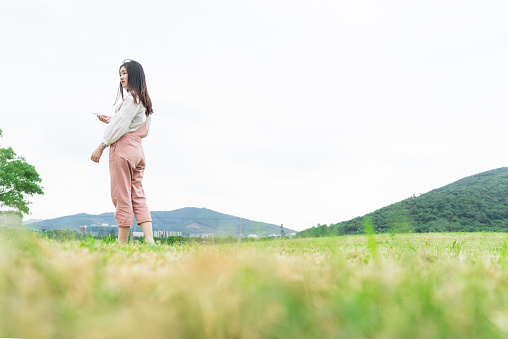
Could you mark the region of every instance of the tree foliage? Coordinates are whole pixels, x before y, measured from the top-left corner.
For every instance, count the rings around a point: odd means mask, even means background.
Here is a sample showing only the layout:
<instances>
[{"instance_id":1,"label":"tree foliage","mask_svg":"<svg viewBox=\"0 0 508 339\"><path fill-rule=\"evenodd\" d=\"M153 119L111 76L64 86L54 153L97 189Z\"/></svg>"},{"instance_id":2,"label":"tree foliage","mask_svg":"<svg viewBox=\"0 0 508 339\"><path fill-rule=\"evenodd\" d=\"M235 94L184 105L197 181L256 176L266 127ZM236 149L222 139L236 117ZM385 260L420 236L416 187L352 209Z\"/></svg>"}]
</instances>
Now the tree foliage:
<instances>
[{"instance_id":1,"label":"tree foliage","mask_svg":"<svg viewBox=\"0 0 508 339\"><path fill-rule=\"evenodd\" d=\"M25 199L29 196L37 194L43 194L43 187L40 186L41 178L33 166L27 163L23 157L19 156L10 148L0 148L0 204L5 207L12 208L22 214L28 214L30 202ZM0 129L0 137L3 136Z\"/></svg>"},{"instance_id":2,"label":"tree foliage","mask_svg":"<svg viewBox=\"0 0 508 339\"><path fill-rule=\"evenodd\" d=\"M500 168L468 177L422 195L418 197L414 196L361 217L331 225L319 225L298 233L298 236L318 237L331 235L360 234L364 233L363 221L365 217L371 218L376 233L410 233L441 232L508 231L508 168Z\"/></svg>"}]
</instances>

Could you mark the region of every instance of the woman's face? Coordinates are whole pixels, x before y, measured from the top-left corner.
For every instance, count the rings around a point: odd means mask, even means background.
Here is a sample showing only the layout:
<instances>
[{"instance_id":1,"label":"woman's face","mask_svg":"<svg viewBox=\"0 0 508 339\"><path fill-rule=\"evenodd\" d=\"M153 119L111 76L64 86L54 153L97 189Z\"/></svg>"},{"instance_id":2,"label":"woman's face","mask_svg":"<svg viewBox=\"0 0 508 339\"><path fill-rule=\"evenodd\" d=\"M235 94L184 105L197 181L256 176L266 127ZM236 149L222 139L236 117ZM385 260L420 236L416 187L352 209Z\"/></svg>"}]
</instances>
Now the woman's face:
<instances>
[{"instance_id":1,"label":"woman's face","mask_svg":"<svg viewBox=\"0 0 508 339\"><path fill-rule=\"evenodd\" d=\"M122 66L120 69L120 79L122 86L124 89L128 89L128 75L127 70L125 66Z\"/></svg>"}]
</instances>

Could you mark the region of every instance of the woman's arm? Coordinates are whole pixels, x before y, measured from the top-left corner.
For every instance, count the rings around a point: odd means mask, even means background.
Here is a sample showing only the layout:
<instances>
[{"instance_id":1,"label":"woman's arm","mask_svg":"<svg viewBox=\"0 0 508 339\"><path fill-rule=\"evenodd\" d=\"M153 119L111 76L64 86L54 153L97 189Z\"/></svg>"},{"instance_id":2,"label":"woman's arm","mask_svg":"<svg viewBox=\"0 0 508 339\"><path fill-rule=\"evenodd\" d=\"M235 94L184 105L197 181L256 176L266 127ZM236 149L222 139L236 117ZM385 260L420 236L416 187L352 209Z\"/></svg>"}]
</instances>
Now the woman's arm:
<instances>
[{"instance_id":1,"label":"woman's arm","mask_svg":"<svg viewBox=\"0 0 508 339\"><path fill-rule=\"evenodd\" d=\"M103 152L106 147L101 144L97 147L97 148L93 153L91 157L91 160L97 163L99 163L100 157L101 157Z\"/></svg>"},{"instance_id":2,"label":"woman's arm","mask_svg":"<svg viewBox=\"0 0 508 339\"><path fill-rule=\"evenodd\" d=\"M119 139L124 134L128 131L131 122L140 108L141 103L137 105L133 100L132 96L128 96L124 101L120 110L112 117L108 121L104 121L99 117L100 120L108 124L104 133L103 141L92 154L91 160L98 163L105 148Z\"/></svg>"},{"instance_id":3,"label":"woman's arm","mask_svg":"<svg viewBox=\"0 0 508 339\"><path fill-rule=\"evenodd\" d=\"M136 104L132 96L129 96L125 98L120 109L109 121L109 123L105 130L103 138L102 145L107 146L115 142L124 134L129 130L129 126L133 119L140 109L141 103Z\"/></svg>"}]
</instances>

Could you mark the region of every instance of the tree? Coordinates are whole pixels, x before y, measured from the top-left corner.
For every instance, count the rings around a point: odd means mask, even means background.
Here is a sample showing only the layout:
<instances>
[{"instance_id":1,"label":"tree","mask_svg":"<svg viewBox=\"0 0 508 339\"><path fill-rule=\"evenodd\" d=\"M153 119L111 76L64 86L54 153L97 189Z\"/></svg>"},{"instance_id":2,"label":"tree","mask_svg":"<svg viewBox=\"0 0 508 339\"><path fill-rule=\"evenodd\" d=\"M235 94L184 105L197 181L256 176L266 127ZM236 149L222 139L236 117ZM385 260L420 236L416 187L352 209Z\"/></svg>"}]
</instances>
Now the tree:
<instances>
[{"instance_id":1,"label":"tree","mask_svg":"<svg viewBox=\"0 0 508 339\"><path fill-rule=\"evenodd\" d=\"M0 205L14 209L21 214L29 214L28 204L32 204L26 200L26 196L32 196L36 194L43 194L43 187L39 185L41 179L33 166L27 163L23 157L19 156L10 148L0 148ZM0 138L3 132L0 129Z\"/></svg>"}]
</instances>

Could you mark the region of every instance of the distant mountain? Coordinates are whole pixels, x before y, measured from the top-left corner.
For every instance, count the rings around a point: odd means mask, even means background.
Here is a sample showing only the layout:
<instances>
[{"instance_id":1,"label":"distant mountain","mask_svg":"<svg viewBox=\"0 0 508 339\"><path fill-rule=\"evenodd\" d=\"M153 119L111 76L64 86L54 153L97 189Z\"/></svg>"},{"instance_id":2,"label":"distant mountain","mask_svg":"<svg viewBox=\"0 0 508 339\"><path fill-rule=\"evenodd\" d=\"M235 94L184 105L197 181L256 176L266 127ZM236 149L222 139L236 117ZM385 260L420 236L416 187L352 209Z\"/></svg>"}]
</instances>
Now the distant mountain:
<instances>
[{"instance_id":1,"label":"distant mountain","mask_svg":"<svg viewBox=\"0 0 508 339\"><path fill-rule=\"evenodd\" d=\"M504 167L467 177L417 197L414 196L361 217L331 225L321 225L299 232L298 236L318 236L363 233L364 229L363 223L366 217L372 218L374 228L378 232L405 232L490 231L508 231L508 168Z\"/></svg>"},{"instance_id":2,"label":"distant mountain","mask_svg":"<svg viewBox=\"0 0 508 339\"><path fill-rule=\"evenodd\" d=\"M239 236L241 226L241 233L245 236L251 234L256 234L259 236L265 236L273 234L280 234L280 226L246 219L221 213L204 208L198 208L189 207L170 211L151 211L153 226L153 230L159 230L180 232L184 235L195 233L201 234L206 233L212 233L218 236ZM50 228L48 229L66 229L78 231L81 225L101 224L116 225L113 213L105 213L97 215L93 215L83 213L74 215L45 220L24 226L27 228L36 229ZM284 227L284 232L289 233L297 232Z\"/></svg>"}]
</instances>

